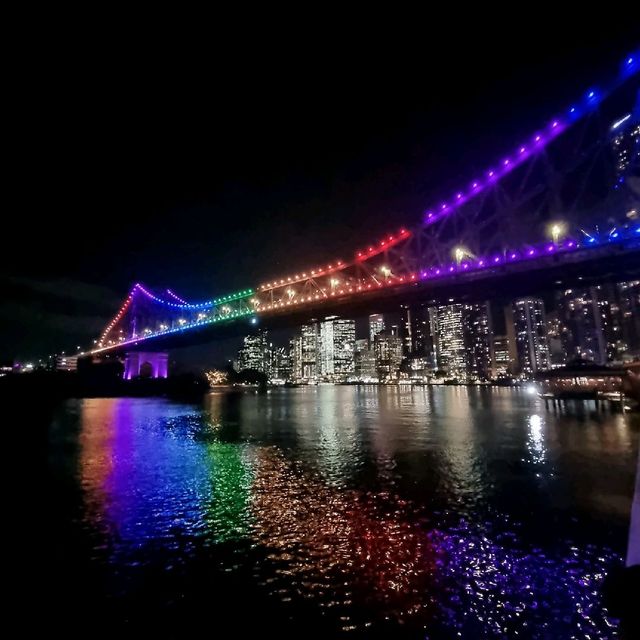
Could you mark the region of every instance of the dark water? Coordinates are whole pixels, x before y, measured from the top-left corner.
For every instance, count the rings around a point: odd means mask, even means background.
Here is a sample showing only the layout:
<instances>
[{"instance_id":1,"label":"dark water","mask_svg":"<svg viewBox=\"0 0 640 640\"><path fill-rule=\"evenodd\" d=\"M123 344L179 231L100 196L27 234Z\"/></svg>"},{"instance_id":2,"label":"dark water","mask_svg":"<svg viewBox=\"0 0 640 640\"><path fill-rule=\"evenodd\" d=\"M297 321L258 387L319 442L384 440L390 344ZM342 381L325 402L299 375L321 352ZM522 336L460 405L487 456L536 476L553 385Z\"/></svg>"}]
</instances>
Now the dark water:
<instances>
[{"instance_id":1,"label":"dark water","mask_svg":"<svg viewBox=\"0 0 640 640\"><path fill-rule=\"evenodd\" d=\"M593 412L593 407L566 414L548 413L536 398L511 389L330 387L275 390L266 395L213 393L201 404L178 404L156 399L92 399L69 401L55 413L49 433L49 476L45 493L50 512L46 541L53 619L70 631L161 632L162 637L179 637L202 628L217 637L292 635L416 637L427 638L616 638L616 621L607 617L599 595L604 576L623 561L637 456L639 417Z\"/></svg>"}]
</instances>

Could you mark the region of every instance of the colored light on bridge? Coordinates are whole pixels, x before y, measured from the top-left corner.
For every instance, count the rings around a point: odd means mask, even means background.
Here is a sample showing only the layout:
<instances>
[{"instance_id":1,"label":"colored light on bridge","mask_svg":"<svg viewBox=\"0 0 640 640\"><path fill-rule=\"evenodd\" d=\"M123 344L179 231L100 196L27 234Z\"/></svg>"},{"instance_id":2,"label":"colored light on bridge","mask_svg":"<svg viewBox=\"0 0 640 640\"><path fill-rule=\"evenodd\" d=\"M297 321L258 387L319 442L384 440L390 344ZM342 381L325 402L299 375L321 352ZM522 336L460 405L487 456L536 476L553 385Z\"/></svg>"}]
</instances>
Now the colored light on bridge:
<instances>
[{"instance_id":1,"label":"colored light on bridge","mask_svg":"<svg viewBox=\"0 0 640 640\"><path fill-rule=\"evenodd\" d=\"M541 141L541 137L540 135L536 135L534 139L536 143Z\"/></svg>"}]
</instances>

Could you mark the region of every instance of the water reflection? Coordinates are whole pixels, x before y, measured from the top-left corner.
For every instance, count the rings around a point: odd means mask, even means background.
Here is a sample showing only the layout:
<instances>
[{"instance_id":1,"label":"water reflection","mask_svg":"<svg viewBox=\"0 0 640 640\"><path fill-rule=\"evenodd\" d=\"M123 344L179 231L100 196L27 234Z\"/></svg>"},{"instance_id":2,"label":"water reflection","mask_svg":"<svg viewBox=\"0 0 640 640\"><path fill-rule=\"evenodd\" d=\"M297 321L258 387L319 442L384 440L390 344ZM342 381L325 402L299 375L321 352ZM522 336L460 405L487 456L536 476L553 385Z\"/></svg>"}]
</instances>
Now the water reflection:
<instances>
[{"instance_id":1,"label":"water reflection","mask_svg":"<svg viewBox=\"0 0 640 640\"><path fill-rule=\"evenodd\" d=\"M83 526L97 536L95 548L106 548L116 575L137 575L158 566L171 573L207 548L216 549L228 570L243 570L268 598L291 605L291 616L302 615L298 603L308 603L343 632L401 628L434 638L474 637L610 637L615 621L608 620L597 595L603 575L623 557L627 509L631 499L637 429L632 417L602 416L588 422L545 413L535 400L509 390L450 388L426 389L325 387L315 389L279 390L266 396L211 394L202 408L157 400L105 399L82 401L78 477L84 496ZM126 580L113 590L127 590Z\"/></svg>"}]
</instances>

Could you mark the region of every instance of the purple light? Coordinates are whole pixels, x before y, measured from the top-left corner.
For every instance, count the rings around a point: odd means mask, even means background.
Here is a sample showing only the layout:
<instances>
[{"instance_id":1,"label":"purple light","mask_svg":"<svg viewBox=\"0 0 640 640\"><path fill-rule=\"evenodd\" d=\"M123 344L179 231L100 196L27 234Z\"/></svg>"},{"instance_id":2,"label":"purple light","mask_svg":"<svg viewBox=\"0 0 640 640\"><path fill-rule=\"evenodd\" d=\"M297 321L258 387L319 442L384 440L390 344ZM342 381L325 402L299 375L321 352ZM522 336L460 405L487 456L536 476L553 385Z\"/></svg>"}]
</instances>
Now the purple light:
<instances>
[{"instance_id":1,"label":"purple light","mask_svg":"<svg viewBox=\"0 0 640 640\"><path fill-rule=\"evenodd\" d=\"M519 151L521 154L525 152L526 150L526 148L525 147L521 147Z\"/></svg>"},{"instance_id":2,"label":"purple light","mask_svg":"<svg viewBox=\"0 0 640 640\"><path fill-rule=\"evenodd\" d=\"M450 266L449 271L452 272L455 270L454 266Z\"/></svg>"},{"instance_id":3,"label":"purple light","mask_svg":"<svg viewBox=\"0 0 640 640\"><path fill-rule=\"evenodd\" d=\"M529 256L533 256L535 254L535 250L534 249L530 249L532 250L529 250L528 254Z\"/></svg>"},{"instance_id":4,"label":"purple light","mask_svg":"<svg viewBox=\"0 0 640 640\"><path fill-rule=\"evenodd\" d=\"M462 193L458 193L456 197L458 198L456 199L461 199L462 197Z\"/></svg>"},{"instance_id":5,"label":"purple light","mask_svg":"<svg viewBox=\"0 0 640 640\"><path fill-rule=\"evenodd\" d=\"M575 243L572 241L571 240L568 244L568 248L569 247L571 248L575 246Z\"/></svg>"},{"instance_id":6,"label":"purple light","mask_svg":"<svg viewBox=\"0 0 640 640\"><path fill-rule=\"evenodd\" d=\"M469 265L466 263L465 262L462 266L464 267L462 268L466 270L467 268L468 270Z\"/></svg>"},{"instance_id":7,"label":"purple light","mask_svg":"<svg viewBox=\"0 0 640 640\"><path fill-rule=\"evenodd\" d=\"M505 166L509 165L510 161L509 159L505 159L503 163Z\"/></svg>"},{"instance_id":8,"label":"purple light","mask_svg":"<svg viewBox=\"0 0 640 640\"><path fill-rule=\"evenodd\" d=\"M491 170L488 173L489 178L494 176L494 172L495 171Z\"/></svg>"},{"instance_id":9,"label":"purple light","mask_svg":"<svg viewBox=\"0 0 640 640\"><path fill-rule=\"evenodd\" d=\"M484 266L485 263L484 260L480 260L479 262L479 266L482 266L480 267Z\"/></svg>"},{"instance_id":10,"label":"purple light","mask_svg":"<svg viewBox=\"0 0 640 640\"><path fill-rule=\"evenodd\" d=\"M559 124L559 122L557 121L553 121L552 126L552 128L556 128Z\"/></svg>"},{"instance_id":11,"label":"purple light","mask_svg":"<svg viewBox=\"0 0 640 640\"><path fill-rule=\"evenodd\" d=\"M472 182L474 183L472 185L474 189L478 188L478 183L476 182Z\"/></svg>"},{"instance_id":12,"label":"purple light","mask_svg":"<svg viewBox=\"0 0 640 640\"><path fill-rule=\"evenodd\" d=\"M535 138L535 142L539 142L541 141L541 137L540 135L536 135Z\"/></svg>"},{"instance_id":13,"label":"purple light","mask_svg":"<svg viewBox=\"0 0 640 640\"><path fill-rule=\"evenodd\" d=\"M448 209L447 208L447 204L446 203L442 203L441 205L441 209L444 210Z\"/></svg>"},{"instance_id":14,"label":"purple light","mask_svg":"<svg viewBox=\"0 0 640 640\"><path fill-rule=\"evenodd\" d=\"M435 273L437 274L435 275L440 275L441 272L440 269L436 269Z\"/></svg>"},{"instance_id":15,"label":"purple light","mask_svg":"<svg viewBox=\"0 0 640 640\"><path fill-rule=\"evenodd\" d=\"M500 258L499 257L495 257L494 259L494 263L498 263L500 262Z\"/></svg>"},{"instance_id":16,"label":"purple light","mask_svg":"<svg viewBox=\"0 0 640 640\"><path fill-rule=\"evenodd\" d=\"M517 254L516 253L512 253L510 256L511 259L515 259L517 256Z\"/></svg>"},{"instance_id":17,"label":"purple light","mask_svg":"<svg viewBox=\"0 0 640 640\"><path fill-rule=\"evenodd\" d=\"M429 212L428 214L427 212L427 218L429 218L429 219L433 217L433 213Z\"/></svg>"},{"instance_id":18,"label":"purple light","mask_svg":"<svg viewBox=\"0 0 640 640\"><path fill-rule=\"evenodd\" d=\"M550 245L547 247L547 251L549 252L552 252L554 249L554 245Z\"/></svg>"}]
</instances>

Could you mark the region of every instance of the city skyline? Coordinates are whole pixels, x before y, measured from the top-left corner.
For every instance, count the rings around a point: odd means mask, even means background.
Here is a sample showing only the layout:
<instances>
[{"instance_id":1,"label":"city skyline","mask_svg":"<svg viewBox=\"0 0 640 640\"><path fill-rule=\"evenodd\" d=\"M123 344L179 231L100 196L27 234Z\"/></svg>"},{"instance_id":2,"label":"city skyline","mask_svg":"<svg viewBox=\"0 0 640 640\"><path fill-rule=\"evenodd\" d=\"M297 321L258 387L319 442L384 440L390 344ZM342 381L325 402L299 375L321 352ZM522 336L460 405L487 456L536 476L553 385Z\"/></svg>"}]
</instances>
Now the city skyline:
<instances>
[{"instance_id":1,"label":"city skyline","mask_svg":"<svg viewBox=\"0 0 640 640\"><path fill-rule=\"evenodd\" d=\"M538 373L562 366L576 360L585 360L602 365L640 358L640 281L629 281L581 290L552 291L547 297L556 301L554 311L548 315L543 298L532 296L517 298L506 304L474 303L454 303L447 305L403 305L397 313L373 314L358 320L333 316L307 323L295 331L287 346L274 346L263 328L245 338L234 364L235 370L254 369L283 382L341 382L356 381L383 382L403 379L450 380L464 383L508 379L532 379Z\"/></svg>"}]
</instances>

